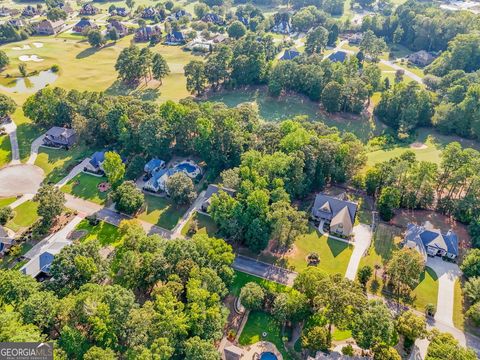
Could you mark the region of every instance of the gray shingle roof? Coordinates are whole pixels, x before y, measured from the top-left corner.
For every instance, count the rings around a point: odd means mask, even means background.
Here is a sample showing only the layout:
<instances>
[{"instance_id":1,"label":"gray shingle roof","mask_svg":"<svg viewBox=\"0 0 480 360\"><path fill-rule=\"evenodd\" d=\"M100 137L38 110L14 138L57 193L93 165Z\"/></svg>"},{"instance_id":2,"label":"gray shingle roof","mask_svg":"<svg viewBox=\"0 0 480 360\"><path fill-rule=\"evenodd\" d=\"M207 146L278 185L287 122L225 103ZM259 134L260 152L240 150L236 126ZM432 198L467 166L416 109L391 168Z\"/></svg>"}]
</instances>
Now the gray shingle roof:
<instances>
[{"instance_id":1,"label":"gray shingle roof","mask_svg":"<svg viewBox=\"0 0 480 360\"><path fill-rule=\"evenodd\" d=\"M317 194L315 200L312 210L312 214L321 218L325 219L330 220L336 215L344 208L347 206L352 223L354 223L355 216L357 211L357 204L352 202L343 200L330 196L323 194ZM322 211L321 209L326 203L329 207L331 211Z\"/></svg>"}]
</instances>

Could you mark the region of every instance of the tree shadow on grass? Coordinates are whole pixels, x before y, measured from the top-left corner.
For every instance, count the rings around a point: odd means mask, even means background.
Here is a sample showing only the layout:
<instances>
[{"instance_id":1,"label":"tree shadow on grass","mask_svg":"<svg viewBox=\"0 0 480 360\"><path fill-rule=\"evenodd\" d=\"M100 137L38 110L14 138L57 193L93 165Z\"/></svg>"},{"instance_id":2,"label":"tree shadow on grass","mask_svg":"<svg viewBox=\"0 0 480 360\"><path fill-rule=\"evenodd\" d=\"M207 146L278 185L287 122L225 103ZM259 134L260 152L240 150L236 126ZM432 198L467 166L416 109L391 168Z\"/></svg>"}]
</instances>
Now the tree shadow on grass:
<instances>
[{"instance_id":1,"label":"tree shadow on grass","mask_svg":"<svg viewBox=\"0 0 480 360\"><path fill-rule=\"evenodd\" d=\"M327 240L327 244L334 257L336 257L349 247L349 244L343 242L338 240L333 239L329 237Z\"/></svg>"},{"instance_id":2,"label":"tree shadow on grass","mask_svg":"<svg viewBox=\"0 0 480 360\"><path fill-rule=\"evenodd\" d=\"M95 54L103 49L108 48L114 45L114 43L110 43L108 44L107 44L102 47L92 47L85 49L76 55L76 59L83 59Z\"/></svg>"},{"instance_id":3,"label":"tree shadow on grass","mask_svg":"<svg viewBox=\"0 0 480 360\"><path fill-rule=\"evenodd\" d=\"M154 101L158 99L161 93L158 88L145 88L143 84L139 87L133 88L125 84L118 80L117 79L110 87L106 89L105 94L113 96L132 96L137 98L143 101Z\"/></svg>"}]
</instances>

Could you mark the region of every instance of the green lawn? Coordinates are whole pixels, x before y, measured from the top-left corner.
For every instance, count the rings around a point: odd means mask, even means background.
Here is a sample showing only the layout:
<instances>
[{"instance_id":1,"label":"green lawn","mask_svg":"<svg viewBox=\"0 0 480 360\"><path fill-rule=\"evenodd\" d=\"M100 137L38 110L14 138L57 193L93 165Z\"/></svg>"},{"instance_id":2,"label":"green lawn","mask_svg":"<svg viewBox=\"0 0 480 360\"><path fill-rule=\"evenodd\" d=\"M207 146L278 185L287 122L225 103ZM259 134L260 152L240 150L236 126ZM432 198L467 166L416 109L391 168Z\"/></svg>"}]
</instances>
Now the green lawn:
<instances>
[{"instance_id":1,"label":"green lawn","mask_svg":"<svg viewBox=\"0 0 480 360\"><path fill-rule=\"evenodd\" d=\"M29 158L31 150L31 143L42 134L43 131L39 128L33 125L30 119L27 118L23 113L21 106L20 105L12 116L12 117L17 127L17 138L19 146L19 150L21 161L24 162Z\"/></svg>"},{"instance_id":2,"label":"green lawn","mask_svg":"<svg viewBox=\"0 0 480 360\"><path fill-rule=\"evenodd\" d=\"M118 247L121 243L121 238L119 234L119 228L115 226L102 221L98 225L94 226L90 225L87 220L82 220L77 226L76 230L84 230L88 233L79 240L82 242L90 241L96 239L103 246L111 246Z\"/></svg>"},{"instance_id":3,"label":"green lawn","mask_svg":"<svg viewBox=\"0 0 480 360\"><path fill-rule=\"evenodd\" d=\"M235 271L235 277L232 283L229 288L229 292L235 296L239 296L241 289L245 284L250 282L254 282L260 285L264 288L271 292L275 292L276 293L288 291L289 288L285 285L281 284L271 281L255 276L245 273L239 271Z\"/></svg>"},{"instance_id":4,"label":"green lawn","mask_svg":"<svg viewBox=\"0 0 480 360\"><path fill-rule=\"evenodd\" d=\"M9 197L7 198L0 198L0 209L9 205L14 202L17 198L15 197Z\"/></svg>"},{"instance_id":5,"label":"green lawn","mask_svg":"<svg viewBox=\"0 0 480 360\"><path fill-rule=\"evenodd\" d=\"M16 258L17 257L13 258L7 254L3 259L0 259L0 268L6 269L11 267L11 265L12 261L16 259ZM21 250L19 256L23 255L33 247L34 246L28 243L23 243L19 246L21 246ZM18 270L29 260L25 260L23 261L18 263L11 269Z\"/></svg>"},{"instance_id":6,"label":"green lawn","mask_svg":"<svg viewBox=\"0 0 480 360\"><path fill-rule=\"evenodd\" d=\"M0 168L8 164L11 160L11 150L10 137L7 135L0 135Z\"/></svg>"},{"instance_id":7,"label":"green lawn","mask_svg":"<svg viewBox=\"0 0 480 360\"><path fill-rule=\"evenodd\" d=\"M430 303L436 306L438 298L438 278L435 272L430 268L428 266L421 276L421 282L413 291L415 298L414 306L420 311L424 311L426 305Z\"/></svg>"},{"instance_id":8,"label":"green lawn","mask_svg":"<svg viewBox=\"0 0 480 360\"><path fill-rule=\"evenodd\" d=\"M258 311L254 311L249 314L247 322L239 338L240 345L250 345L263 340L273 343L282 354L284 359L291 359L291 357L284 348L282 339L281 328L278 322L270 315L264 312ZM265 338L261 337L263 332L268 333Z\"/></svg>"},{"instance_id":9,"label":"green lawn","mask_svg":"<svg viewBox=\"0 0 480 360\"><path fill-rule=\"evenodd\" d=\"M40 148L35 164L44 170L46 176L45 181L53 183L56 183L66 176L75 165L82 161L88 156L90 156L93 152L92 150L84 146L76 146L69 150L60 149Z\"/></svg>"},{"instance_id":10,"label":"green lawn","mask_svg":"<svg viewBox=\"0 0 480 360\"><path fill-rule=\"evenodd\" d=\"M64 192L75 196L101 205L105 203L109 192L100 192L97 185L108 180L104 177L99 177L83 173L80 173L60 189Z\"/></svg>"},{"instance_id":11,"label":"green lawn","mask_svg":"<svg viewBox=\"0 0 480 360\"><path fill-rule=\"evenodd\" d=\"M5 226L16 232L24 228L30 227L38 218L37 212L38 204L32 201L27 201L14 209L15 214L14 218L7 223Z\"/></svg>"},{"instance_id":12,"label":"green lawn","mask_svg":"<svg viewBox=\"0 0 480 360\"><path fill-rule=\"evenodd\" d=\"M352 253L353 247L350 245L340 241L325 237L320 235L317 230L311 227L308 234L300 236L295 242L293 254L288 257L288 267L293 266L296 271L301 271L307 267L306 256L315 251L320 257L320 263L318 267L331 274L339 273L344 275L346 270Z\"/></svg>"},{"instance_id":13,"label":"green lawn","mask_svg":"<svg viewBox=\"0 0 480 360\"><path fill-rule=\"evenodd\" d=\"M175 206L168 198L149 195L145 195L145 201L146 207L144 211L138 215L138 218L145 221L169 230L173 229L188 207L186 206Z\"/></svg>"},{"instance_id":14,"label":"green lawn","mask_svg":"<svg viewBox=\"0 0 480 360\"><path fill-rule=\"evenodd\" d=\"M464 328L464 298L460 280L457 280L455 284L454 293L454 305L453 318L453 322L456 328L463 330Z\"/></svg>"},{"instance_id":15,"label":"green lawn","mask_svg":"<svg viewBox=\"0 0 480 360\"><path fill-rule=\"evenodd\" d=\"M187 234L192 222L196 219L198 228L197 234L206 234L211 237L215 236L218 230L216 225L210 216L200 213L195 213L188 221L184 226L181 231L182 236L187 236Z\"/></svg>"}]
</instances>

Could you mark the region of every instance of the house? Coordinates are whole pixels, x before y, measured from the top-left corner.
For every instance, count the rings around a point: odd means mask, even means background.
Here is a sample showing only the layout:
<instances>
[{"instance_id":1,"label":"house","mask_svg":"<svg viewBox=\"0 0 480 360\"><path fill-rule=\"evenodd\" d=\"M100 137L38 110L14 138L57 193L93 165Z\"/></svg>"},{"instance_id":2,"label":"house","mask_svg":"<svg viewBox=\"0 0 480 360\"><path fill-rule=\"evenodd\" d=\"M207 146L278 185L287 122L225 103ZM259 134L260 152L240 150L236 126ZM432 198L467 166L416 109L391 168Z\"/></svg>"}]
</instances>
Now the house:
<instances>
[{"instance_id":1,"label":"house","mask_svg":"<svg viewBox=\"0 0 480 360\"><path fill-rule=\"evenodd\" d=\"M82 19L73 27L73 31L78 33L82 33L86 31L87 28L93 29L97 29L99 27L98 26L94 21L87 19Z\"/></svg>"},{"instance_id":2,"label":"house","mask_svg":"<svg viewBox=\"0 0 480 360\"><path fill-rule=\"evenodd\" d=\"M188 12L182 9L168 16L166 20L169 21L177 21L184 17L186 17L190 19L192 18L192 15Z\"/></svg>"},{"instance_id":3,"label":"house","mask_svg":"<svg viewBox=\"0 0 480 360\"><path fill-rule=\"evenodd\" d=\"M186 41L183 33L179 31L173 31L166 35L166 40L165 44L170 45L178 45L185 44Z\"/></svg>"},{"instance_id":4,"label":"house","mask_svg":"<svg viewBox=\"0 0 480 360\"><path fill-rule=\"evenodd\" d=\"M299 52L295 49L291 48L293 49L285 50L284 53L280 59L281 60L291 60L299 56L300 56L300 52Z\"/></svg>"},{"instance_id":5,"label":"house","mask_svg":"<svg viewBox=\"0 0 480 360\"><path fill-rule=\"evenodd\" d=\"M203 22L216 24L217 25L224 25L225 23L224 19L219 16L218 14L212 13L206 13L201 19Z\"/></svg>"},{"instance_id":6,"label":"house","mask_svg":"<svg viewBox=\"0 0 480 360\"><path fill-rule=\"evenodd\" d=\"M152 174L152 173L164 168L165 168L166 163L163 160L155 158L153 158L145 164L144 168L144 172L148 174Z\"/></svg>"},{"instance_id":7,"label":"house","mask_svg":"<svg viewBox=\"0 0 480 360\"><path fill-rule=\"evenodd\" d=\"M3 6L3 7L0 8L0 17L3 17L10 16L11 9L10 11L10 9Z\"/></svg>"},{"instance_id":8,"label":"house","mask_svg":"<svg viewBox=\"0 0 480 360\"><path fill-rule=\"evenodd\" d=\"M118 16L125 17L129 15L129 13L127 9L123 7L117 7L112 11L109 13L113 16Z\"/></svg>"},{"instance_id":9,"label":"house","mask_svg":"<svg viewBox=\"0 0 480 360\"><path fill-rule=\"evenodd\" d=\"M123 37L127 35L128 35L129 31L127 26L120 22L116 20L112 20L107 26L108 31L109 30L113 28L115 28L116 31L119 36L119 37Z\"/></svg>"},{"instance_id":10,"label":"house","mask_svg":"<svg viewBox=\"0 0 480 360\"><path fill-rule=\"evenodd\" d=\"M359 45L363 39L363 34L358 32L359 33L354 33L346 35L344 39L348 40L349 45Z\"/></svg>"},{"instance_id":11,"label":"house","mask_svg":"<svg viewBox=\"0 0 480 360\"><path fill-rule=\"evenodd\" d=\"M282 20L275 24L272 29L272 32L282 34L290 34L292 29L291 27L291 23L290 22L286 20Z\"/></svg>"},{"instance_id":12,"label":"house","mask_svg":"<svg viewBox=\"0 0 480 360\"><path fill-rule=\"evenodd\" d=\"M213 43L217 44L222 43L226 41L227 37L221 34L220 34L216 36L212 39Z\"/></svg>"},{"instance_id":13,"label":"house","mask_svg":"<svg viewBox=\"0 0 480 360\"><path fill-rule=\"evenodd\" d=\"M67 128L59 127L53 127L47 131L43 140L43 144L46 146L50 146L60 148L62 147L68 150L76 141L77 138L75 130Z\"/></svg>"},{"instance_id":14,"label":"house","mask_svg":"<svg viewBox=\"0 0 480 360\"><path fill-rule=\"evenodd\" d=\"M26 24L24 20L20 18L17 18L13 19L9 19L7 23L14 27L18 29L22 28L26 26Z\"/></svg>"},{"instance_id":15,"label":"house","mask_svg":"<svg viewBox=\"0 0 480 360\"><path fill-rule=\"evenodd\" d=\"M153 19L158 14L157 10L152 7L148 7L144 9L141 15L142 18L145 19Z\"/></svg>"},{"instance_id":16,"label":"house","mask_svg":"<svg viewBox=\"0 0 480 360\"><path fill-rule=\"evenodd\" d=\"M67 15L72 15L75 11L69 2L65 2L64 4L59 7L67 13Z\"/></svg>"},{"instance_id":17,"label":"house","mask_svg":"<svg viewBox=\"0 0 480 360\"><path fill-rule=\"evenodd\" d=\"M155 25L156 26L146 26L138 28L135 32L134 38L136 42L146 41L150 41L153 35L161 35L161 30L159 26Z\"/></svg>"},{"instance_id":18,"label":"house","mask_svg":"<svg viewBox=\"0 0 480 360\"><path fill-rule=\"evenodd\" d=\"M15 243L15 239L9 235L5 228L0 225L0 256L3 256L7 250L8 251Z\"/></svg>"},{"instance_id":19,"label":"house","mask_svg":"<svg viewBox=\"0 0 480 360\"><path fill-rule=\"evenodd\" d=\"M427 256L437 256L446 257L453 260L457 258L458 254L458 237L451 229L447 233L443 233L438 229L434 228L432 224L427 221L421 226L410 223L407 226L407 230L404 239L404 243L406 247L415 249L421 253L426 260Z\"/></svg>"},{"instance_id":20,"label":"house","mask_svg":"<svg viewBox=\"0 0 480 360\"><path fill-rule=\"evenodd\" d=\"M58 33L62 30L66 23L62 20L54 21L47 20L43 20L36 24L35 29L36 33L40 35L54 35Z\"/></svg>"},{"instance_id":21,"label":"house","mask_svg":"<svg viewBox=\"0 0 480 360\"><path fill-rule=\"evenodd\" d=\"M208 209L211 203L211 197L215 194L220 193L218 192L222 191L233 197L235 196L236 191L232 189L221 187L217 185L213 184L209 184L204 196L204 200L201 206L201 210L206 213L208 213Z\"/></svg>"},{"instance_id":22,"label":"house","mask_svg":"<svg viewBox=\"0 0 480 360\"><path fill-rule=\"evenodd\" d=\"M85 4L84 4L80 10L79 14L83 16L92 16L97 14L100 13L100 9L96 8L96 7L89 3Z\"/></svg>"},{"instance_id":23,"label":"house","mask_svg":"<svg viewBox=\"0 0 480 360\"><path fill-rule=\"evenodd\" d=\"M152 173L152 177L144 184L143 189L149 191L153 192L166 191L166 182L171 175L172 175L176 172L172 169L160 169Z\"/></svg>"},{"instance_id":24,"label":"house","mask_svg":"<svg viewBox=\"0 0 480 360\"><path fill-rule=\"evenodd\" d=\"M95 173L100 174L98 173L103 173L103 169L102 165L105 159L105 155L106 151L97 151L91 156L89 161L84 168L84 171L89 172Z\"/></svg>"},{"instance_id":25,"label":"house","mask_svg":"<svg viewBox=\"0 0 480 360\"><path fill-rule=\"evenodd\" d=\"M214 45L212 40L206 40L200 37L193 40L185 45L185 49L187 50L199 52L204 52L204 53L213 51L212 50Z\"/></svg>"},{"instance_id":26,"label":"house","mask_svg":"<svg viewBox=\"0 0 480 360\"><path fill-rule=\"evenodd\" d=\"M344 200L340 197L335 197L323 194L317 194L315 200L311 213L311 217L315 220L320 222L320 225L327 227L333 233L345 236L351 236L358 207L356 203Z\"/></svg>"},{"instance_id":27,"label":"house","mask_svg":"<svg viewBox=\"0 0 480 360\"><path fill-rule=\"evenodd\" d=\"M424 67L428 65L434 61L436 57L432 54L424 50L419 51L411 54L405 57L411 63L418 66Z\"/></svg>"},{"instance_id":28,"label":"house","mask_svg":"<svg viewBox=\"0 0 480 360\"><path fill-rule=\"evenodd\" d=\"M346 52L342 51L336 51L328 56L327 59L328 59L333 62L343 62L348 58L348 54Z\"/></svg>"},{"instance_id":29,"label":"house","mask_svg":"<svg viewBox=\"0 0 480 360\"><path fill-rule=\"evenodd\" d=\"M36 278L40 275L44 275L48 276L50 273L50 267L53 261L55 256L65 247L72 243L68 240L61 241L56 241L52 243L39 254L35 256L19 270L24 274Z\"/></svg>"},{"instance_id":30,"label":"house","mask_svg":"<svg viewBox=\"0 0 480 360\"><path fill-rule=\"evenodd\" d=\"M29 5L22 10L22 16L27 17L33 17L41 14L41 10L35 6Z\"/></svg>"}]
</instances>

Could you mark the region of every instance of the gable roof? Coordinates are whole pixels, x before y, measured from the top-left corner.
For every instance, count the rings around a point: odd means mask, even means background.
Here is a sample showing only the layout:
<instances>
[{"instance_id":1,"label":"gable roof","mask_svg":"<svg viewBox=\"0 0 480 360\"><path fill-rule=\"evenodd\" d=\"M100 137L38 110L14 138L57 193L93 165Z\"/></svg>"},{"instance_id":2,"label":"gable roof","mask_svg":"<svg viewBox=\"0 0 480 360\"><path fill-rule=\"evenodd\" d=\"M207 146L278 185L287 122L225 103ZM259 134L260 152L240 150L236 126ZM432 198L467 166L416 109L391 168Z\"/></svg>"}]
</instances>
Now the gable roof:
<instances>
[{"instance_id":1,"label":"gable roof","mask_svg":"<svg viewBox=\"0 0 480 360\"><path fill-rule=\"evenodd\" d=\"M344 200L331 196L323 194L317 194L315 200L312 210L312 214L319 217L324 219L331 220L344 210L344 208L347 208L349 217L351 222L354 223L355 217L357 210L357 205L356 203ZM343 217L346 215L342 214L340 215Z\"/></svg>"},{"instance_id":2,"label":"gable roof","mask_svg":"<svg viewBox=\"0 0 480 360\"><path fill-rule=\"evenodd\" d=\"M92 20L86 19L82 19L73 27L95 27L96 25Z\"/></svg>"},{"instance_id":3,"label":"gable roof","mask_svg":"<svg viewBox=\"0 0 480 360\"><path fill-rule=\"evenodd\" d=\"M282 60L291 60L299 56L300 56L300 52L298 50L291 48L293 49L285 50L283 56L279 59Z\"/></svg>"},{"instance_id":4,"label":"gable roof","mask_svg":"<svg viewBox=\"0 0 480 360\"><path fill-rule=\"evenodd\" d=\"M212 196L220 191L223 191L229 195L233 197L235 195L236 191L233 189L227 188L213 184L209 184L205 193L205 197L204 195L205 200L207 200L211 198Z\"/></svg>"},{"instance_id":5,"label":"gable roof","mask_svg":"<svg viewBox=\"0 0 480 360\"><path fill-rule=\"evenodd\" d=\"M57 138L61 136L68 138L75 135L75 131L76 130L67 128L59 127L53 126L55 127L50 128L46 133L47 136L51 136L52 137Z\"/></svg>"},{"instance_id":6,"label":"gable roof","mask_svg":"<svg viewBox=\"0 0 480 360\"><path fill-rule=\"evenodd\" d=\"M30 276L35 277L41 272L49 272L49 269L55 255L59 253L63 248L71 244L71 241L67 240L61 241L56 241L51 244L43 251L38 255L35 256L19 270L23 272L23 273Z\"/></svg>"},{"instance_id":7,"label":"gable roof","mask_svg":"<svg viewBox=\"0 0 480 360\"><path fill-rule=\"evenodd\" d=\"M348 54L346 52L342 51L336 51L328 56L328 59L333 62L344 62L347 57Z\"/></svg>"},{"instance_id":8,"label":"gable roof","mask_svg":"<svg viewBox=\"0 0 480 360\"><path fill-rule=\"evenodd\" d=\"M105 160L105 155L106 151L96 151L92 156L89 162L91 165L97 168L99 167L101 163Z\"/></svg>"},{"instance_id":9,"label":"gable roof","mask_svg":"<svg viewBox=\"0 0 480 360\"><path fill-rule=\"evenodd\" d=\"M149 172L165 164L165 161L162 160L157 158L153 158L145 164L144 169L147 172Z\"/></svg>"},{"instance_id":10,"label":"gable roof","mask_svg":"<svg viewBox=\"0 0 480 360\"><path fill-rule=\"evenodd\" d=\"M424 247L431 247L446 251L451 254L458 255L458 236L451 230L444 234L439 229L435 229L428 221L422 226L410 223L407 226L407 231L405 237L405 241L412 241L417 243L421 242Z\"/></svg>"}]
</instances>

